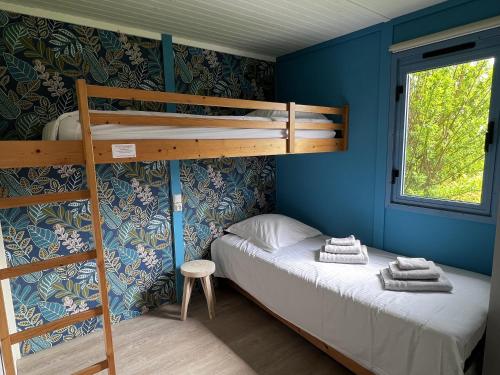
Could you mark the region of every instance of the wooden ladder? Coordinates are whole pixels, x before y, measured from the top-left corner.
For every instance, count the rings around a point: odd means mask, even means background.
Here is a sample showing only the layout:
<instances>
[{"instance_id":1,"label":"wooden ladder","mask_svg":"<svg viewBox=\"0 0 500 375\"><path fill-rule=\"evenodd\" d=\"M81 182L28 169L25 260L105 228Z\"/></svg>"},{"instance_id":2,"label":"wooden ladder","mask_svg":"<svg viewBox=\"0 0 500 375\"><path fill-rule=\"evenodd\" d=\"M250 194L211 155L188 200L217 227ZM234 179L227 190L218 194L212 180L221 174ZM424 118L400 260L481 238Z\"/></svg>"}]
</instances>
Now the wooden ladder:
<instances>
[{"instance_id":1,"label":"wooden ladder","mask_svg":"<svg viewBox=\"0 0 500 375\"><path fill-rule=\"evenodd\" d=\"M116 375L112 337L105 268L104 254L102 242L102 231L100 220L96 173L90 123L86 82L78 79L77 84L78 101L82 134L88 190L45 194L32 196L4 198L0 199L0 209L19 207L25 207L31 205L86 199L90 199L91 215L95 250L63 256L4 269L0 269L0 280L8 279L35 272L95 259L98 273L101 306L65 317L36 327L10 334L8 324L2 287L0 282L0 342L6 375L16 375L16 369L11 346L22 341L92 318L102 315L106 355L106 359L73 373L77 375L89 375L108 369L108 374Z\"/></svg>"}]
</instances>

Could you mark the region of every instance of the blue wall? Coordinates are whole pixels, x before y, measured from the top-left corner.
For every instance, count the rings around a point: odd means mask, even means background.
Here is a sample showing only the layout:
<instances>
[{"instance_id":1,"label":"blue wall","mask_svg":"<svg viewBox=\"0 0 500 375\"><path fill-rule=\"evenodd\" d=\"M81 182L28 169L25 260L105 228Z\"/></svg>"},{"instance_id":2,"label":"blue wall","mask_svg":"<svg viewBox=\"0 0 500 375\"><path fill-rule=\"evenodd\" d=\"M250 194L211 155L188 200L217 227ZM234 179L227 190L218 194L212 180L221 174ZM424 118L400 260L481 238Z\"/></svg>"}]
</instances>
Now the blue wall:
<instances>
[{"instance_id":1,"label":"blue wall","mask_svg":"<svg viewBox=\"0 0 500 375\"><path fill-rule=\"evenodd\" d=\"M387 166L390 82L390 56L387 50L390 44L500 14L500 2L491 0L469 1L448 1L448 2L345 36L279 58L277 64L277 100L282 101L294 101L307 104L339 105L350 104L350 135L348 152L280 157L277 163L277 203L278 211L295 217L317 227L324 232L333 235L355 234L367 244L410 256L424 256L442 263L489 274L491 268L495 228L494 224L468 219L387 207L385 203Z\"/></svg>"},{"instance_id":2,"label":"blue wall","mask_svg":"<svg viewBox=\"0 0 500 375\"><path fill-rule=\"evenodd\" d=\"M377 118L378 105L375 99L378 94L379 48L379 38L377 33L372 33L345 43L337 43L334 48L323 48L311 53L306 53L291 59L279 59L277 69L278 96L280 101L295 101L299 103L330 104L340 104L349 103L351 107L349 152L278 157L278 177L277 188L278 210L312 224L322 231L336 235L354 232L364 241L368 243L372 242L375 163L373 156L376 152ZM365 64L368 57L373 63Z\"/></svg>"}]
</instances>

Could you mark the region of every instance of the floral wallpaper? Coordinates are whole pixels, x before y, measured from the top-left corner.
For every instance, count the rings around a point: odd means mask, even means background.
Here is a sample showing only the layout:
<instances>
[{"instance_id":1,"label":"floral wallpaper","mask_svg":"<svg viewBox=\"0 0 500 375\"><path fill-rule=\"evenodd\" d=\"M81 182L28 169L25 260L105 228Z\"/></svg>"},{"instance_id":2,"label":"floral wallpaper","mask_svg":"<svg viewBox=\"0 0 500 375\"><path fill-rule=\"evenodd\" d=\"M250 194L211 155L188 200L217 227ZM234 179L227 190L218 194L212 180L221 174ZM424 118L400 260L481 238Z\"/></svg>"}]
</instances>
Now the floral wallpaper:
<instances>
[{"instance_id":1,"label":"floral wallpaper","mask_svg":"<svg viewBox=\"0 0 500 375\"><path fill-rule=\"evenodd\" d=\"M276 166L274 157L250 157L246 158L233 158L180 161L182 186L185 253L186 260L210 257L210 245L212 241L223 234L223 230L232 224L254 215L273 211L275 207L275 178ZM197 94L259 100L274 100L274 63L181 45L173 45L176 91ZM187 113L221 115L233 115L242 113L235 109L178 105L176 111Z\"/></svg>"},{"instance_id":2,"label":"floral wallpaper","mask_svg":"<svg viewBox=\"0 0 500 375\"><path fill-rule=\"evenodd\" d=\"M225 228L232 224L248 217L273 211L275 206L275 157L249 157L247 158L229 158L181 161L181 175L183 202L185 257L186 261L209 257L211 242L222 235Z\"/></svg>"},{"instance_id":3,"label":"floral wallpaper","mask_svg":"<svg viewBox=\"0 0 500 375\"><path fill-rule=\"evenodd\" d=\"M163 71L160 42L92 28L68 24L47 19L0 11L0 139L40 139L43 126L60 115L77 109L74 80L84 77L90 83L119 87L128 87L163 91ZM160 111L161 105L154 103L137 103L99 99L93 99L90 107L102 109L147 108Z\"/></svg>"},{"instance_id":4,"label":"floral wallpaper","mask_svg":"<svg viewBox=\"0 0 500 375\"><path fill-rule=\"evenodd\" d=\"M43 125L63 113L77 109L74 80L83 76L89 82L113 86L163 90L162 56L159 42L40 18L0 12L0 139L40 139ZM113 322L132 318L153 307L175 300L174 272L172 259L168 162L98 165L98 184L103 224L107 277ZM92 249L92 241L88 201L32 206L26 208L0 210L0 220L8 264L13 266ZM98 287L93 261L10 279L18 330L29 328L96 306L98 302ZM85 189L84 169L79 166L61 166L52 168L33 168L0 170L0 196L10 196ZM21 343L21 353L26 355L91 332L101 326L100 318L73 325ZM93 100L92 108L119 109L128 107L161 110L161 106L123 101Z\"/></svg>"},{"instance_id":5,"label":"floral wallpaper","mask_svg":"<svg viewBox=\"0 0 500 375\"><path fill-rule=\"evenodd\" d=\"M98 165L98 182L107 275L113 323L134 317L160 304L174 300L174 280L171 241L168 177L168 162L154 162L104 165ZM8 265L15 266L89 250L94 247L92 236L88 201L77 201L64 204L47 204L4 210L0 210L0 218ZM30 328L98 305L98 288L94 260L77 264L25 275L11 280L13 300L18 329ZM0 170L0 181L3 196L30 195L60 191L71 191L85 188L83 167L61 166L50 168L33 168ZM100 320L92 319L21 343L22 354L32 353L77 336L84 335L101 326Z\"/></svg>"},{"instance_id":6,"label":"floral wallpaper","mask_svg":"<svg viewBox=\"0 0 500 375\"><path fill-rule=\"evenodd\" d=\"M205 95L244 99L261 100L274 100L274 63L251 58L222 53L210 50L175 44L173 45L174 55L175 83L177 92L187 93L197 95ZM223 115L241 115L247 112L239 109L178 105L176 110L183 113Z\"/></svg>"}]
</instances>

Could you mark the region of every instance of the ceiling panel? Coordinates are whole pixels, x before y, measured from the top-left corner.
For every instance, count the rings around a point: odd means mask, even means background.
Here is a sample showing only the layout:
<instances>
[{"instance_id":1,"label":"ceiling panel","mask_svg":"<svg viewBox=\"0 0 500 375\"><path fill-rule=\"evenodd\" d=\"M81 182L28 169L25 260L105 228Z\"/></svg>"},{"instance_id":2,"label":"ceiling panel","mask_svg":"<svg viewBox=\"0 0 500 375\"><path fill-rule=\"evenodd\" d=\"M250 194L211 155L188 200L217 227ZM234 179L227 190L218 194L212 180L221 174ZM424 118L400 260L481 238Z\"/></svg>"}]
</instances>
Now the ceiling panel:
<instances>
[{"instance_id":1,"label":"ceiling panel","mask_svg":"<svg viewBox=\"0 0 500 375\"><path fill-rule=\"evenodd\" d=\"M388 20L397 16L441 2L443 0L408 0L404 1L384 0L312 0L306 1L290 0L139 0L3 0L0 4L9 5L10 10L17 7L32 13L50 16L50 12L56 12L60 15L72 16L73 22L79 22L75 17L112 24L116 28L135 28L150 33L170 33L177 39L195 45L202 43L218 46L222 49L228 49L270 59Z\"/></svg>"},{"instance_id":2,"label":"ceiling panel","mask_svg":"<svg viewBox=\"0 0 500 375\"><path fill-rule=\"evenodd\" d=\"M378 13L383 15L391 19L427 7L428 7L444 1L423 0L417 1L405 1L383 0L351 0L352 2Z\"/></svg>"}]
</instances>

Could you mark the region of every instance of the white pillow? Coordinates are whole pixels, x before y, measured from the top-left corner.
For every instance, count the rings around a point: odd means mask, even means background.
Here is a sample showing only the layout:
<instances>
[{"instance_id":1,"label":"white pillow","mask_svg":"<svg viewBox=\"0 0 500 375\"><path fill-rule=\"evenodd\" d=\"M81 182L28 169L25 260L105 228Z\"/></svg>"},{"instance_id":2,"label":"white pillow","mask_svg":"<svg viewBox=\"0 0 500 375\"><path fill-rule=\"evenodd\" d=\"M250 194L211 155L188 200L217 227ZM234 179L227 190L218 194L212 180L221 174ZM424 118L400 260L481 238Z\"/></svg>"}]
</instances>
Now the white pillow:
<instances>
[{"instance_id":1,"label":"white pillow","mask_svg":"<svg viewBox=\"0 0 500 375\"><path fill-rule=\"evenodd\" d=\"M319 113L307 112L296 112L295 114L295 118L299 120L327 120L328 122L328 118L324 115ZM288 112L286 111L280 111L274 110L271 116L274 119L279 119L288 118Z\"/></svg>"},{"instance_id":2,"label":"white pillow","mask_svg":"<svg viewBox=\"0 0 500 375\"><path fill-rule=\"evenodd\" d=\"M288 118L288 111L270 110L254 110L246 115L246 116L271 118L280 120L284 118ZM328 120L328 118L322 114L318 113L306 112L296 112L295 115L296 119L307 120Z\"/></svg>"},{"instance_id":3,"label":"white pillow","mask_svg":"<svg viewBox=\"0 0 500 375\"><path fill-rule=\"evenodd\" d=\"M273 116L273 112L276 112L272 110L255 110L246 114L246 116L255 117L262 117L269 118Z\"/></svg>"},{"instance_id":4,"label":"white pillow","mask_svg":"<svg viewBox=\"0 0 500 375\"><path fill-rule=\"evenodd\" d=\"M264 214L252 217L232 225L225 231L237 235L249 241L258 247L268 251L273 251L277 249L295 244L307 238L314 237L322 234L320 231L287 216L276 214Z\"/></svg>"},{"instance_id":5,"label":"white pillow","mask_svg":"<svg viewBox=\"0 0 500 375\"><path fill-rule=\"evenodd\" d=\"M328 119L325 115L320 113L306 112L296 112L296 119L304 119L313 120L315 119L320 120L328 120Z\"/></svg>"}]
</instances>

